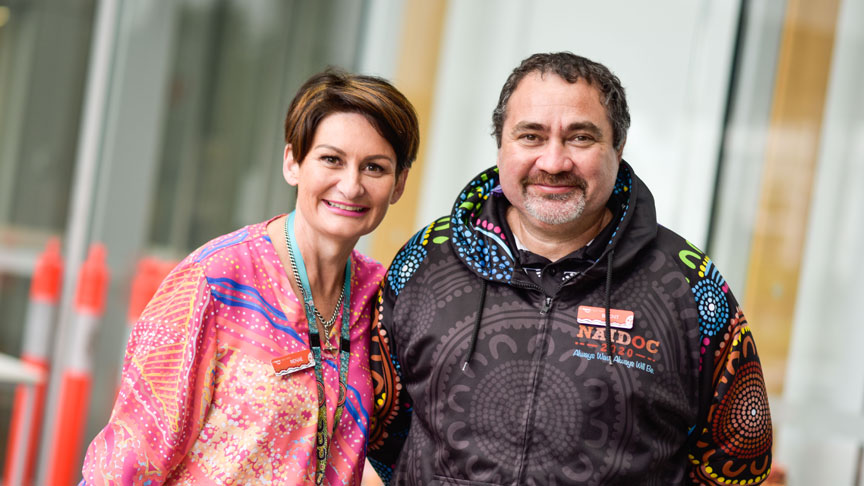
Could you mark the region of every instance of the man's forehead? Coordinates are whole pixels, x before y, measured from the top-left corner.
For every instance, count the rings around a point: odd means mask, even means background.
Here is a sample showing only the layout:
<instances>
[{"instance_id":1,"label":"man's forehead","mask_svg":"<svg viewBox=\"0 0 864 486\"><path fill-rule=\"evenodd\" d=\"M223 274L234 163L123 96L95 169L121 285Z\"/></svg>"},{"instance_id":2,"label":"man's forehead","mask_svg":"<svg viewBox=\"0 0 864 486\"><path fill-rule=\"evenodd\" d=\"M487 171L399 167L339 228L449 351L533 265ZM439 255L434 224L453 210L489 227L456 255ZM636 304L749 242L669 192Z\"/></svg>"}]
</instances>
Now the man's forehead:
<instances>
[{"instance_id":1,"label":"man's forehead","mask_svg":"<svg viewBox=\"0 0 864 486\"><path fill-rule=\"evenodd\" d=\"M517 85L507 103L520 98L530 98L535 104L540 105L569 104L564 102L567 98L571 98L577 95L581 98L591 98L602 103L601 92L594 84L582 77L571 83L557 74L549 72L543 73L536 71L526 75ZM563 93L566 97L562 98Z\"/></svg>"},{"instance_id":2,"label":"man's forehead","mask_svg":"<svg viewBox=\"0 0 864 486\"><path fill-rule=\"evenodd\" d=\"M581 78L574 83L570 83L556 74L534 72L523 78L517 86L507 104L505 124L513 128L517 125L522 126L528 123L545 124L553 122L557 124L569 125L575 122L590 120L605 126L608 122L608 113L602 101L600 90ZM561 119L551 120L550 116Z\"/></svg>"}]
</instances>

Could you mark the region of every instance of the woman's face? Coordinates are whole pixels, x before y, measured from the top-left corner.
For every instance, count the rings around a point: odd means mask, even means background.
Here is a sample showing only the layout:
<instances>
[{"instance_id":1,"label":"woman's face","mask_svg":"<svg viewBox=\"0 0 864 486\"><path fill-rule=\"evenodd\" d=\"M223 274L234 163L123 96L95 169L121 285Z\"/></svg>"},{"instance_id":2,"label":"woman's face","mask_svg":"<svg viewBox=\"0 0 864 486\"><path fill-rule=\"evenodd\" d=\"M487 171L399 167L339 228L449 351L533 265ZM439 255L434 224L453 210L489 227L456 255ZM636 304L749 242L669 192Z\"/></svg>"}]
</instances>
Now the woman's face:
<instances>
[{"instance_id":1,"label":"woman's face","mask_svg":"<svg viewBox=\"0 0 864 486\"><path fill-rule=\"evenodd\" d=\"M294 160L290 144L285 147L283 173L287 182L298 187L296 207L298 223L304 226L297 231L312 230L311 238L334 238L347 240L353 245L360 236L370 233L377 227L385 215L389 205L396 202L403 192L408 169L396 176L397 158L391 146L377 131L364 116L356 113L334 113L325 117L318 125L309 151L300 163Z\"/></svg>"}]
</instances>

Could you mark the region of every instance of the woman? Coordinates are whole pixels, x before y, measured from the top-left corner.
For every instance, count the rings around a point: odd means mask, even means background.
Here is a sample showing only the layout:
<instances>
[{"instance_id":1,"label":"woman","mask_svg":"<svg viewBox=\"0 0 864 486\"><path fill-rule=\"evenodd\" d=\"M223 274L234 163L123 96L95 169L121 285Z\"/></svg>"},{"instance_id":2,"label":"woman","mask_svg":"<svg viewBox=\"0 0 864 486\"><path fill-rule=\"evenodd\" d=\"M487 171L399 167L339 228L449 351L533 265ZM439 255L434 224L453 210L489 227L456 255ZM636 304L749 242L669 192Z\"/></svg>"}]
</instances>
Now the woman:
<instances>
[{"instance_id":1,"label":"woman","mask_svg":"<svg viewBox=\"0 0 864 486\"><path fill-rule=\"evenodd\" d=\"M297 189L296 211L218 238L191 254L168 276L136 325L128 344L121 388L110 421L89 446L83 471L86 484L361 484L372 394L369 372L369 315L383 267L353 249L357 240L377 227L390 205L399 199L418 146L418 127L415 112L405 97L383 79L330 71L310 77L292 101L285 123L284 179Z\"/></svg>"}]
</instances>

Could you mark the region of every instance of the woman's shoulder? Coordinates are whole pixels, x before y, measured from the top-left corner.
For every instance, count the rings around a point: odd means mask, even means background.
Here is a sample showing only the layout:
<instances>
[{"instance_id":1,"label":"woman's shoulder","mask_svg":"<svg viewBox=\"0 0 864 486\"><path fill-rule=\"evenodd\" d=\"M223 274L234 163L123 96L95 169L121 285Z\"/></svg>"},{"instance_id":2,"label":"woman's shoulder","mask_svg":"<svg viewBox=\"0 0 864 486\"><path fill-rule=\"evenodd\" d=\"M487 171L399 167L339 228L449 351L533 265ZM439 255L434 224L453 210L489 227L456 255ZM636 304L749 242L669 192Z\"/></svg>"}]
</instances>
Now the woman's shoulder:
<instances>
[{"instance_id":1,"label":"woman's shoulder","mask_svg":"<svg viewBox=\"0 0 864 486\"><path fill-rule=\"evenodd\" d=\"M217 260L223 260L227 256L236 253L241 253L245 251L245 245L262 238L270 240L266 232L266 226L270 220L248 225L231 232L212 239L195 250L184 259L183 263L190 265L201 264L207 266Z\"/></svg>"},{"instance_id":2,"label":"woman's shoulder","mask_svg":"<svg viewBox=\"0 0 864 486\"><path fill-rule=\"evenodd\" d=\"M381 281L385 272L385 267L379 262L355 249L351 253L352 268L352 272L358 280L365 282L374 280L376 284Z\"/></svg>"}]
</instances>

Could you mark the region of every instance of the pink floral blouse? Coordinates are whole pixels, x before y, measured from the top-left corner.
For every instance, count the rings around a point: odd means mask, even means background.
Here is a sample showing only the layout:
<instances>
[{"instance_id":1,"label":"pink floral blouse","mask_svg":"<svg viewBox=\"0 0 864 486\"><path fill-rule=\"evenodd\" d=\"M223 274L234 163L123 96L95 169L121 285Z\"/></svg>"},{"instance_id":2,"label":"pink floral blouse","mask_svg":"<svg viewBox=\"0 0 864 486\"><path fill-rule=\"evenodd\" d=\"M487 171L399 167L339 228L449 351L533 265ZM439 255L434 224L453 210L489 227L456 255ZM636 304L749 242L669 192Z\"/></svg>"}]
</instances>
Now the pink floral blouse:
<instances>
[{"instance_id":1,"label":"pink floral blouse","mask_svg":"<svg viewBox=\"0 0 864 486\"><path fill-rule=\"evenodd\" d=\"M316 421L319 404L313 367L277 377L271 360L309 350L308 326L301 302L292 292L289 281L265 229L267 222L252 225L214 240L192 253L167 277L133 329L127 348L121 387L108 424L89 445L83 471L85 485L125 485L260 484L279 485L314 484ZM384 268L355 250L351 256L352 264L350 336L351 346L345 408L331 445L324 485L360 485L373 396L369 367L370 311ZM323 368L329 427L331 431L339 388L338 354L324 353ZM339 346L337 332L332 344Z\"/></svg>"}]
</instances>

